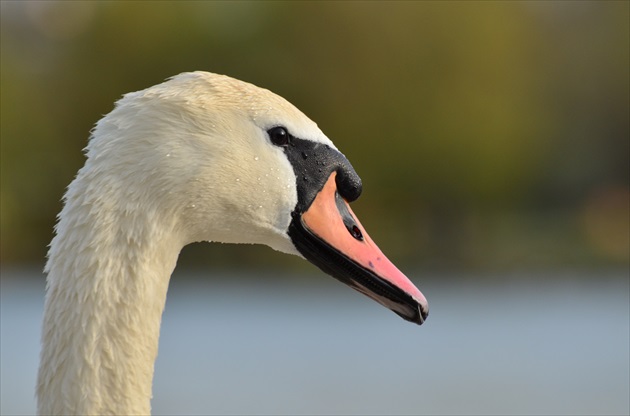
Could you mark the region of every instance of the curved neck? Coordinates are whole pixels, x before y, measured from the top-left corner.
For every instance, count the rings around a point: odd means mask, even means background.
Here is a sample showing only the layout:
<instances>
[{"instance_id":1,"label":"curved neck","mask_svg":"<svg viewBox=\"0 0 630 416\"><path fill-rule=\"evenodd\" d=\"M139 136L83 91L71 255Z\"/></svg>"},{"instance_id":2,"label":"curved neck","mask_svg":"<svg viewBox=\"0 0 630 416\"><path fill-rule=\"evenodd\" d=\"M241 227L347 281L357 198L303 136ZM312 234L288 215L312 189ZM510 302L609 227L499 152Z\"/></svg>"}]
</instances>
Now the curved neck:
<instances>
[{"instance_id":1,"label":"curved neck","mask_svg":"<svg viewBox=\"0 0 630 416\"><path fill-rule=\"evenodd\" d=\"M149 414L154 364L157 353L160 324L170 277L183 244L175 238L174 224L165 224L155 212L123 212L108 199L90 198L89 189L81 188L78 178L67 191L66 202L49 252L46 302L44 316L41 361L37 384L38 410L40 414Z\"/></svg>"}]
</instances>

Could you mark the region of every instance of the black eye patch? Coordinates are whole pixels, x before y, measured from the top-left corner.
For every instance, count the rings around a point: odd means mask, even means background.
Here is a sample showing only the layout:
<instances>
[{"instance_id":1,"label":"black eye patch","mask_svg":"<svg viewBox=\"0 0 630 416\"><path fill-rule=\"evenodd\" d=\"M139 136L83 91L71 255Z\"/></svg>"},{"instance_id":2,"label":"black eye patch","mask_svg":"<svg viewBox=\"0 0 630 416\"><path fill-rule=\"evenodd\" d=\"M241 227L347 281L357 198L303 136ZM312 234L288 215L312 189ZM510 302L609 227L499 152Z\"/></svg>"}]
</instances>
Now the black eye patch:
<instances>
[{"instance_id":1,"label":"black eye patch","mask_svg":"<svg viewBox=\"0 0 630 416\"><path fill-rule=\"evenodd\" d=\"M320 192L332 173L337 172L336 181L337 191L346 201L351 202L355 200L360 196L362 189L361 180L348 160L337 150L327 144L299 138L292 135L282 126L273 128L268 131L271 141L282 148L293 168L296 178L298 201L294 211L295 214L302 214L309 208L316 195Z\"/></svg>"}]
</instances>

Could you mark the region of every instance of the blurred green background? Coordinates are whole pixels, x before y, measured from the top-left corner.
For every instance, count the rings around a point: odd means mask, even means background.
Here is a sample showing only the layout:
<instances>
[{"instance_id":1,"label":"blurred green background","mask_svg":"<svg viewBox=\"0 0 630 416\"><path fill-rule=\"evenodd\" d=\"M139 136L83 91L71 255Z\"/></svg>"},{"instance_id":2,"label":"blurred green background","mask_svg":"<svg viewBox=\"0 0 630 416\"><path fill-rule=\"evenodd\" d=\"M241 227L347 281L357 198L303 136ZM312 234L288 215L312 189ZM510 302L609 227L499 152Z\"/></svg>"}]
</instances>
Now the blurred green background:
<instances>
[{"instance_id":1,"label":"blurred green background","mask_svg":"<svg viewBox=\"0 0 630 416\"><path fill-rule=\"evenodd\" d=\"M203 70L227 74L269 89L288 99L315 121L351 161L364 182L364 193L353 207L376 242L397 264L435 270L488 270L628 268L630 247L629 1L568 2L153 2L1 1L1 265L43 265L64 190L84 161L82 152L92 127L123 93L146 88L182 71ZM196 244L185 249L179 265L242 268L308 267L305 262L258 247Z\"/></svg>"}]
</instances>

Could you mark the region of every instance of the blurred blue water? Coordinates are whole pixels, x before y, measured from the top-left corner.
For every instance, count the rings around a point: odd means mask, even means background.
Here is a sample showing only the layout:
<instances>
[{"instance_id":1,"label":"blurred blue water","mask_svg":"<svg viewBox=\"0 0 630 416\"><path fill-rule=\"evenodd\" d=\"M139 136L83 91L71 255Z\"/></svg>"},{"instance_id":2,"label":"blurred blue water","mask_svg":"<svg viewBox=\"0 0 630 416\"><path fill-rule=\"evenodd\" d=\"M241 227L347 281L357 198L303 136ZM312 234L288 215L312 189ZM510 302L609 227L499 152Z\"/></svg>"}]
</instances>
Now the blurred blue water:
<instances>
[{"instance_id":1,"label":"blurred blue water","mask_svg":"<svg viewBox=\"0 0 630 416\"><path fill-rule=\"evenodd\" d=\"M163 324L155 375L153 409L155 414L606 414L628 414L630 382L630 303L627 271L583 274L521 274L498 280L485 279L481 276L433 276L429 279L415 279L431 303L431 316L422 328L409 324L375 303L323 275L316 279L222 274L220 279L192 281L185 273L177 270L171 283ZM36 409L33 394L39 349L39 332L44 290L43 279L33 279L29 270L3 270L1 284L1 414L31 414Z\"/></svg>"}]
</instances>

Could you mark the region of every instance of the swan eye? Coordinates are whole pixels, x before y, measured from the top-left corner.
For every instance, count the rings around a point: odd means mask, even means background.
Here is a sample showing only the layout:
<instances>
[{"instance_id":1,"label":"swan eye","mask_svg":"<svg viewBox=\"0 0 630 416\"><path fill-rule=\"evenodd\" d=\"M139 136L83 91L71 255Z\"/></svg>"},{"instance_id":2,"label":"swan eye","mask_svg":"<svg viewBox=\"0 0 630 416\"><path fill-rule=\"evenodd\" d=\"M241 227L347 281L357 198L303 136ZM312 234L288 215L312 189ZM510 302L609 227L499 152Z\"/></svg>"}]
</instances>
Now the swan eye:
<instances>
[{"instance_id":1,"label":"swan eye","mask_svg":"<svg viewBox=\"0 0 630 416\"><path fill-rule=\"evenodd\" d=\"M290 136L286 128L280 126L274 127L268 130L268 134L272 143L278 146L286 146L289 144Z\"/></svg>"}]
</instances>

